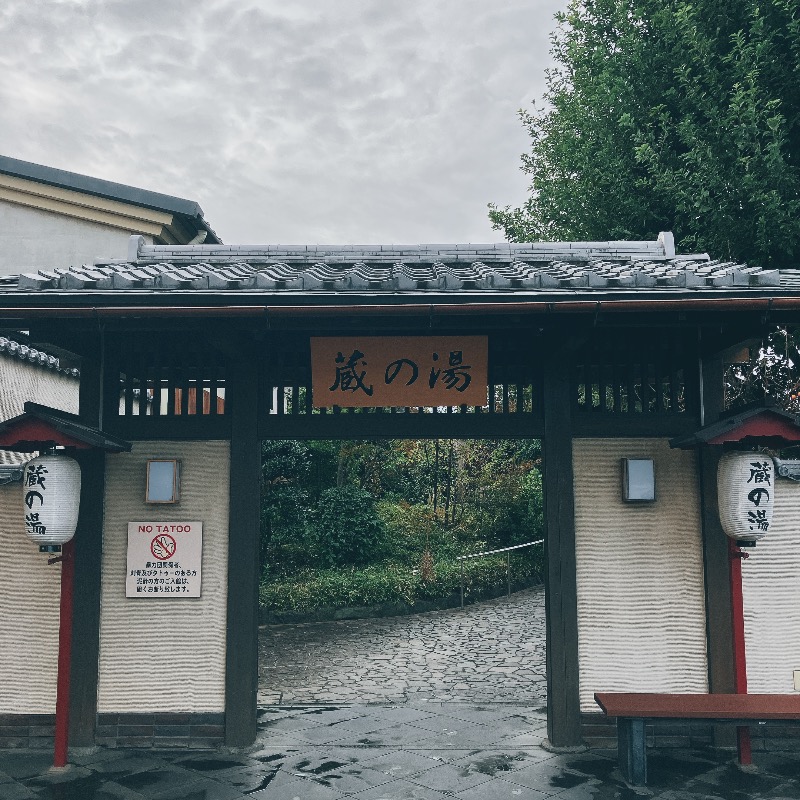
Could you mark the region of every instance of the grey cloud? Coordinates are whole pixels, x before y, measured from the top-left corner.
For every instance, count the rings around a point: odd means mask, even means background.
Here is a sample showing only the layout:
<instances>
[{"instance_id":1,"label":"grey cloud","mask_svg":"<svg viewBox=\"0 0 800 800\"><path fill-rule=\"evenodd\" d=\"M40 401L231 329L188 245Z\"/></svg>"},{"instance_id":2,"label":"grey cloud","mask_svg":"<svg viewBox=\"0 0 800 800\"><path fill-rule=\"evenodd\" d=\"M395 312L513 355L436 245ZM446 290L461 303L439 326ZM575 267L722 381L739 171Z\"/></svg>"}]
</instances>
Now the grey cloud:
<instances>
[{"instance_id":1,"label":"grey cloud","mask_svg":"<svg viewBox=\"0 0 800 800\"><path fill-rule=\"evenodd\" d=\"M522 102L542 95L552 15L566 0L510 0L496 5L480 0L261 0L83 1L5 0L0 16L0 114L4 154L196 199L227 241L408 241L497 239L486 218L486 202L517 203L524 197L525 180L517 167L528 142L515 114Z\"/></svg>"}]
</instances>

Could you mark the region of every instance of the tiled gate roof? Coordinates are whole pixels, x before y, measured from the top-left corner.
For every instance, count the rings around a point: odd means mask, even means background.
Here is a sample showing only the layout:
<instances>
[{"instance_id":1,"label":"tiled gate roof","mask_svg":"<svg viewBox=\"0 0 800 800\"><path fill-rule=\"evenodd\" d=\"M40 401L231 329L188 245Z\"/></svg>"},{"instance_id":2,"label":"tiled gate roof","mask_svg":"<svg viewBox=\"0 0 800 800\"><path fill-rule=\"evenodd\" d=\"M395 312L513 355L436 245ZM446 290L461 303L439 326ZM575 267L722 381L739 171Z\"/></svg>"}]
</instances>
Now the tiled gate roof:
<instances>
[{"instance_id":1,"label":"tiled gate roof","mask_svg":"<svg viewBox=\"0 0 800 800\"><path fill-rule=\"evenodd\" d=\"M61 292L84 291L111 293L182 291L269 293L357 292L374 294L435 292L492 294L502 292L590 294L593 290L660 290L736 289L780 287L795 289L800 285L800 271L767 270L730 261L712 260L707 254L675 255L671 234L662 234L656 242L624 241L474 245L470 244L326 246L314 245L285 246L147 245L141 237L131 237L129 260L51 271L28 272L19 276L16 285L7 284L5 288L23 292Z\"/></svg>"}]
</instances>

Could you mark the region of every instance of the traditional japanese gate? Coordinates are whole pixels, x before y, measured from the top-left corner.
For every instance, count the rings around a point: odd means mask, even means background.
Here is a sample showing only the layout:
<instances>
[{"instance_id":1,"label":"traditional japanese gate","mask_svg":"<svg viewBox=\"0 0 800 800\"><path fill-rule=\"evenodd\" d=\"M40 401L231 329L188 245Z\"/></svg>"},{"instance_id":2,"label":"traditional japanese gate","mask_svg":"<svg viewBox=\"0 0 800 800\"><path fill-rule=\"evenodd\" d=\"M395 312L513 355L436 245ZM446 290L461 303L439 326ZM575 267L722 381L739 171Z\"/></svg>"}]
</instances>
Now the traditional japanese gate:
<instances>
[{"instance_id":1,"label":"traditional japanese gate","mask_svg":"<svg viewBox=\"0 0 800 800\"><path fill-rule=\"evenodd\" d=\"M230 441L229 549L225 681L226 742L230 745L249 745L256 732L260 444L263 439L438 438L539 438L543 439L546 546L548 736L554 747L572 747L581 741L578 675L573 439L581 437L669 437L690 433L722 411L722 351L780 317L797 319L800 291L776 286L777 275L707 261L707 257L675 261L664 240L654 243L496 246L488 251L414 252L425 268L390 261L413 258L387 249L371 267L367 252L328 254L248 248L136 246L132 264L96 266L92 272L21 277L19 290L0 292L0 324L30 327L34 341L53 342L82 356L81 417L88 423L130 441ZM488 371L485 403L454 405L314 408L311 338L358 336L397 340L403 337L487 337ZM96 524L81 532L76 558L73 743L92 744L97 698L102 525ZM717 692L732 684L725 542L715 515L713 480L716 463L701 464L710 686ZM102 519L102 462L90 474L99 487L96 507L85 511L86 519Z\"/></svg>"},{"instance_id":2,"label":"traditional japanese gate","mask_svg":"<svg viewBox=\"0 0 800 800\"><path fill-rule=\"evenodd\" d=\"M547 656L549 740L556 746L570 746L580 741L574 529L572 502L572 440L574 436L670 436L693 431L698 425L698 344L696 331L682 327L649 328L647 337L631 337L629 327L575 323L543 327L539 319L492 319L465 325L466 319L443 319L427 314L420 319L404 318L401 328L393 318L350 320L347 329L330 325L324 334L335 339L358 337L359 331L400 341L416 330L452 337L483 335L488 339L488 382L483 405L357 408L333 406L314 409L309 331L268 330L186 335L163 329L154 348L151 332L146 341L106 321L104 337L105 406L104 425L108 431L131 440L230 438L232 463L230 545L240 556L229 567L226 717L230 744L243 743L252 736L257 688L257 619L258 509L261 439L439 438L543 438L546 527Z\"/></svg>"}]
</instances>

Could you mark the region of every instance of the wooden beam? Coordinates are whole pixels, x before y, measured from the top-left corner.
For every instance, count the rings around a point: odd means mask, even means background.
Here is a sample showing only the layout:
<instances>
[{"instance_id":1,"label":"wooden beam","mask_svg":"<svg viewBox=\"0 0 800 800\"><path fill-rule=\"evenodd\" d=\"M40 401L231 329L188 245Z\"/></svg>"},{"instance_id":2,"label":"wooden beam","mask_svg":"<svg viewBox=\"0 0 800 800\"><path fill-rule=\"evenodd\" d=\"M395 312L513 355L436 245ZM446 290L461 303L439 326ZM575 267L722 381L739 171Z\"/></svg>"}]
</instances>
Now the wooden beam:
<instances>
[{"instance_id":1,"label":"wooden beam","mask_svg":"<svg viewBox=\"0 0 800 800\"><path fill-rule=\"evenodd\" d=\"M546 642L548 737L553 748L569 748L581 745L578 655L575 534L570 382L569 370L554 348L550 348L550 354L545 365L543 393L544 419L544 438L543 442L545 542Z\"/></svg>"},{"instance_id":2,"label":"wooden beam","mask_svg":"<svg viewBox=\"0 0 800 800\"><path fill-rule=\"evenodd\" d=\"M702 447L697 449L701 494L701 515L705 593L708 672L709 691L715 693L730 693L735 691L735 670L728 542L719 520L717 485L717 466L722 454L720 448ZM717 421L724 408L724 362L722 353L713 356L707 355L701 362L699 386L702 406L701 417L705 426ZM736 741L734 729L716 725L713 734L714 744L719 747L733 747Z\"/></svg>"},{"instance_id":3,"label":"wooden beam","mask_svg":"<svg viewBox=\"0 0 800 800\"><path fill-rule=\"evenodd\" d=\"M70 699L70 745L76 747L94 747L99 672L100 620L100 599L102 560L103 518L103 501L105 486L105 453L101 450L77 451L74 456L81 466L81 495L79 516L75 539L75 576L74 580Z\"/></svg>"},{"instance_id":4,"label":"wooden beam","mask_svg":"<svg viewBox=\"0 0 800 800\"><path fill-rule=\"evenodd\" d=\"M228 415L197 415L193 414L182 417L171 417L135 416L128 417L116 416L108 419L105 427L106 431L129 441L147 440L170 441L183 441L196 440L201 441L230 439L231 427Z\"/></svg>"},{"instance_id":5,"label":"wooden beam","mask_svg":"<svg viewBox=\"0 0 800 800\"><path fill-rule=\"evenodd\" d=\"M717 490L717 466L722 453L721 447L698 447L698 464L701 493L701 515L705 593L707 650L709 691L713 693L731 693L735 691L734 676L734 655L731 592L729 569L728 541L720 523ZM723 357L706 357L702 363L703 411L704 425L717 421L724 408ZM732 747L735 741L733 729L719 726L714 731L715 745L722 747Z\"/></svg>"},{"instance_id":6,"label":"wooden beam","mask_svg":"<svg viewBox=\"0 0 800 800\"><path fill-rule=\"evenodd\" d=\"M668 438L690 434L697 430L698 424L696 416L689 412L672 414L666 413L610 413L587 411L579 411L574 414L572 420L572 433L577 438L614 438L639 437Z\"/></svg>"},{"instance_id":7,"label":"wooden beam","mask_svg":"<svg viewBox=\"0 0 800 800\"><path fill-rule=\"evenodd\" d=\"M75 747L93 747L97 712L97 700L100 636L100 603L102 556L105 452L92 450L76 452L75 457L81 467L81 497L78 523L74 540L75 573L74 580L70 699L70 744ZM102 400L102 357L100 336L94 342L94 356L82 359L79 395L79 414L81 421L100 428Z\"/></svg>"},{"instance_id":8,"label":"wooden beam","mask_svg":"<svg viewBox=\"0 0 800 800\"><path fill-rule=\"evenodd\" d=\"M256 739L256 711L258 680L258 614L260 515L261 444L258 434L259 383L258 376L259 361L255 358L230 363L226 391L226 414L230 415L231 433L230 456L229 541L227 607L225 734L226 746L245 747Z\"/></svg>"},{"instance_id":9,"label":"wooden beam","mask_svg":"<svg viewBox=\"0 0 800 800\"><path fill-rule=\"evenodd\" d=\"M393 414L385 412L364 414L343 413L287 415L265 414L260 418L259 435L261 439L295 439L302 440L325 439L359 439L382 438L395 439L454 438L459 439L490 438L541 438L543 433L541 414L443 414Z\"/></svg>"}]
</instances>

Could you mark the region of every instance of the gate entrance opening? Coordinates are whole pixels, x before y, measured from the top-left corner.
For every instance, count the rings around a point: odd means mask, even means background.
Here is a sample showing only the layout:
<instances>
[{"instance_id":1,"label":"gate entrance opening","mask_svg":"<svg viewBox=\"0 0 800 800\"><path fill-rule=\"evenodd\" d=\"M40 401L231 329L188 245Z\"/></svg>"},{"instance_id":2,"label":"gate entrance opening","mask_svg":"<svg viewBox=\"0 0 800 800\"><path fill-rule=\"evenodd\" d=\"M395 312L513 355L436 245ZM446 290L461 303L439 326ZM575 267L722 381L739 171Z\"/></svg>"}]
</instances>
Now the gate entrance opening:
<instances>
[{"instance_id":1,"label":"gate entrance opening","mask_svg":"<svg viewBox=\"0 0 800 800\"><path fill-rule=\"evenodd\" d=\"M507 702L516 697L543 706L546 702L543 581L541 448L539 440L431 440L270 441L264 444L261 613L260 654L259 703L413 702L417 700ZM538 587L520 595L517 590Z\"/></svg>"}]
</instances>

